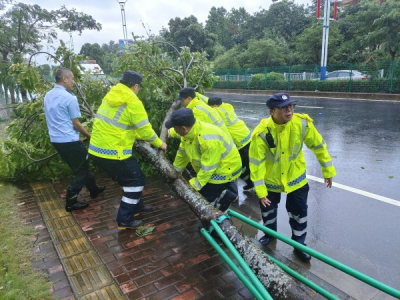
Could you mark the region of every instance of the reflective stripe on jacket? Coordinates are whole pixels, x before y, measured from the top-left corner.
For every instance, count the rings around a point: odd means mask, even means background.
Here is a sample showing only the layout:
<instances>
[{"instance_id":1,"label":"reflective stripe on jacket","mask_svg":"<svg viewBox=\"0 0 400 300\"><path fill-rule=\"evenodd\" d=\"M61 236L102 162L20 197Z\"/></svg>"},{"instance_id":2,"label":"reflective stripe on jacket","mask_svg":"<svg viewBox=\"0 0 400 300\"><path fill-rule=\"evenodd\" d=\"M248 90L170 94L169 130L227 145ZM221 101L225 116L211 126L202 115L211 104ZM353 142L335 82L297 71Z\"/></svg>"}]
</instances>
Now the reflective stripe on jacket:
<instances>
[{"instance_id":1,"label":"reflective stripe on jacket","mask_svg":"<svg viewBox=\"0 0 400 300\"><path fill-rule=\"evenodd\" d=\"M138 138L148 142L156 147L160 147L162 143L149 122L147 114L142 103L133 91L125 85L120 83L110 89L110 90L104 98L98 110L94 120L88 153L96 156L109 159L120 160L126 159L132 155L132 149L135 139Z\"/></svg>"},{"instance_id":2,"label":"reflective stripe on jacket","mask_svg":"<svg viewBox=\"0 0 400 300\"><path fill-rule=\"evenodd\" d=\"M196 120L196 122L188 134L182 137L180 145L174 161L174 167L179 172L183 172L189 161L198 175L190 180L190 184L197 190L199 190L208 183L219 184L233 181L240 176L242 167L241 159L239 153L232 140L219 128L213 125L200 121Z\"/></svg>"},{"instance_id":3,"label":"reflective stripe on jacket","mask_svg":"<svg viewBox=\"0 0 400 300\"><path fill-rule=\"evenodd\" d=\"M208 99L209 99L208 97L197 92L196 93L196 98L206 103L207 105L208 103Z\"/></svg>"},{"instance_id":4,"label":"reflective stripe on jacket","mask_svg":"<svg viewBox=\"0 0 400 300\"><path fill-rule=\"evenodd\" d=\"M232 105L228 103L223 103L218 107L213 107L218 113L221 117L228 129L236 146L239 150L245 146L250 143L251 137L251 133L244 121L238 118L236 114Z\"/></svg>"},{"instance_id":5,"label":"reflective stripe on jacket","mask_svg":"<svg viewBox=\"0 0 400 300\"><path fill-rule=\"evenodd\" d=\"M209 106L204 102L194 97L187 106L186 108L192 109L195 118L206 123L212 124L220 128L231 138L232 138L230 133L228 129L224 123L220 115L213 108ZM174 130L172 127L170 130L170 135L173 137L180 137Z\"/></svg>"},{"instance_id":6,"label":"reflective stripe on jacket","mask_svg":"<svg viewBox=\"0 0 400 300\"><path fill-rule=\"evenodd\" d=\"M327 146L322 137L314 126L313 121L308 115L295 113L291 121L282 125L275 124L271 117L262 120L254 130L252 135L249 153L251 178L254 184L255 191L258 197L262 198L268 195L267 189L276 192L282 192L289 193L303 186L307 183L306 174L306 164L302 148L304 143L309 149L313 151L319 161L324 178L331 178L335 176L336 172L329 154L327 150ZM269 147L265 137L268 127L277 147L273 148Z\"/></svg>"}]
</instances>

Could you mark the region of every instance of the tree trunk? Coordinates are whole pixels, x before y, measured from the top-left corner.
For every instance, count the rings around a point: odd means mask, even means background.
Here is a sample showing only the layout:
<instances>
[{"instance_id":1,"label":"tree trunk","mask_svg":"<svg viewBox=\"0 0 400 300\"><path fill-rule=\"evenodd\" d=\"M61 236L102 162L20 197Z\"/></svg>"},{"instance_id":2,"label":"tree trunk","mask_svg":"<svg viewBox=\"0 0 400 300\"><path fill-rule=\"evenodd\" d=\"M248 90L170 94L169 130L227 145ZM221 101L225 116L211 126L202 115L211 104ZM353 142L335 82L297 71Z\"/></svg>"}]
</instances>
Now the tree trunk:
<instances>
[{"instance_id":1,"label":"tree trunk","mask_svg":"<svg viewBox=\"0 0 400 300\"><path fill-rule=\"evenodd\" d=\"M288 276L277 266L255 245L246 237L241 235L229 219L225 219L220 225L221 228L238 251L274 299L308 299L313 297L317 294L307 287L296 282L295 280ZM160 150L156 150L152 148L146 143L137 141L134 146L137 152L142 155L145 159L151 162L154 167L158 169L172 188L190 207L206 228L210 227L210 220L217 219L223 214L211 205L196 191L187 182L161 154L160 156Z\"/></svg>"},{"instance_id":2,"label":"tree trunk","mask_svg":"<svg viewBox=\"0 0 400 300\"><path fill-rule=\"evenodd\" d=\"M11 102L11 104L16 104L15 91L16 90L12 87L9 87L10 96Z\"/></svg>"}]
</instances>

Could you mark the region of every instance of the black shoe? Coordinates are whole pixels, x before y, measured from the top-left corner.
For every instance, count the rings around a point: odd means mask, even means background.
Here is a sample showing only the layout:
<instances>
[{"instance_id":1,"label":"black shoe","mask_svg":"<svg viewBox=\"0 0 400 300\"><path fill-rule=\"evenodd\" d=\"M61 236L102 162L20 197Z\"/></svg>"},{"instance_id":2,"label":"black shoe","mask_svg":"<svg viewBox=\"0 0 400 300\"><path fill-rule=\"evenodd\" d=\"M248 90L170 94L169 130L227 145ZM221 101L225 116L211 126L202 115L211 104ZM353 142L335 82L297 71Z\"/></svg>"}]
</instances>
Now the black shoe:
<instances>
[{"instance_id":1,"label":"black shoe","mask_svg":"<svg viewBox=\"0 0 400 300\"><path fill-rule=\"evenodd\" d=\"M88 203L84 203L80 202L76 201L78 202L73 203L75 204L70 205L66 205L66 211L69 212L73 211L74 210L78 210L87 208L89 206Z\"/></svg>"},{"instance_id":2,"label":"black shoe","mask_svg":"<svg viewBox=\"0 0 400 300\"><path fill-rule=\"evenodd\" d=\"M104 192L104 191L106 188L106 186L99 186L97 187L96 187L95 191L91 191L90 193L90 197L93 199L97 197L100 193Z\"/></svg>"},{"instance_id":3,"label":"black shoe","mask_svg":"<svg viewBox=\"0 0 400 300\"><path fill-rule=\"evenodd\" d=\"M311 256L308 254L296 248L294 249L294 253L298 259L299 259L303 262L309 262L311 260Z\"/></svg>"},{"instance_id":4,"label":"black shoe","mask_svg":"<svg viewBox=\"0 0 400 300\"><path fill-rule=\"evenodd\" d=\"M247 184L244 186L243 187L243 191L250 191L254 186L252 183L251 184Z\"/></svg>"},{"instance_id":5,"label":"black shoe","mask_svg":"<svg viewBox=\"0 0 400 300\"><path fill-rule=\"evenodd\" d=\"M70 191L72 190L67 190L66 199L66 204L65 208L67 212L70 212L74 210L78 210L83 209L88 207L88 203L84 203L77 201L78 195L78 193L74 192Z\"/></svg>"},{"instance_id":6,"label":"black shoe","mask_svg":"<svg viewBox=\"0 0 400 300\"><path fill-rule=\"evenodd\" d=\"M263 236L263 237L259 239L259 242L263 245L265 246L269 244L274 238L266 235Z\"/></svg>"},{"instance_id":7,"label":"black shoe","mask_svg":"<svg viewBox=\"0 0 400 300\"><path fill-rule=\"evenodd\" d=\"M147 212L153 211L154 209L153 207L148 205L145 205L141 207L138 212L135 213L134 216L137 216L142 213Z\"/></svg>"},{"instance_id":8,"label":"black shoe","mask_svg":"<svg viewBox=\"0 0 400 300\"><path fill-rule=\"evenodd\" d=\"M139 226L142 225L143 222L140 220L135 220L128 224L122 223L118 223L118 228L119 230L134 229L134 228Z\"/></svg>"}]
</instances>

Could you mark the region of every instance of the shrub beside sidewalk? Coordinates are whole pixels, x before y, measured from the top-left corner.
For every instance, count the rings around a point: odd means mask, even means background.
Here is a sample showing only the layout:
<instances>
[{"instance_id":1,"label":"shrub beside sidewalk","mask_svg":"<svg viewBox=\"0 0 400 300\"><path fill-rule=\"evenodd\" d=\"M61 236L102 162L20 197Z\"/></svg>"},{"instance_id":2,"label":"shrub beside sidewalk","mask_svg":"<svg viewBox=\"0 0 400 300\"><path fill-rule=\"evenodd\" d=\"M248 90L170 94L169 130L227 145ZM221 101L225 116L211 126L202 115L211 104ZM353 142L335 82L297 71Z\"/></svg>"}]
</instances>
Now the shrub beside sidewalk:
<instances>
[{"instance_id":1,"label":"shrub beside sidewalk","mask_svg":"<svg viewBox=\"0 0 400 300\"><path fill-rule=\"evenodd\" d=\"M15 202L16 188L6 183L0 182L0 272L0 299L51 299L51 284L48 280L46 275L38 271L33 268L33 263L41 257L32 253L33 245L36 238L37 232L32 226L25 226L22 221L18 216L18 205L25 205L22 203L18 204Z\"/></svg>"}]
</instances>

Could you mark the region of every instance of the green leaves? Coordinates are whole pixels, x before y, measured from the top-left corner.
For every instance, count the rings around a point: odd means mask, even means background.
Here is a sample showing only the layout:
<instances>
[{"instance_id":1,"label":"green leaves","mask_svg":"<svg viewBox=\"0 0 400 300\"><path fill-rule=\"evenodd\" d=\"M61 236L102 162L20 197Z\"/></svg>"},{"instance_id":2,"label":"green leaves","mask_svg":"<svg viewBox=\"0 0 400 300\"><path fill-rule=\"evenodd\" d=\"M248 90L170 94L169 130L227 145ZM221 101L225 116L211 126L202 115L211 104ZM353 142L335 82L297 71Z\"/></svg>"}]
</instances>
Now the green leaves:
<instances>
[{"instance_id":1,"label":"green leaves","mask_svg":"<svg viewBox=\"0 0 400 300\"><path fill-rule=\"evenodd\" d=\"M154 231L155 227L149 226L140 226L135 230L135 234L139 237L142 237L150 234Z\"/></svg>"},{"instance_id":2,"label":"green leaves","mask_svg":"<svg viewBox=\"0 0 400 300\"><path fill-rule=\"evenodd\" d=\"M9 68L10 75L17 75L16 79L17 83L21 86L27 91L31 91L31 92L35 91L36 87L38 84L40 80L40 76L36 69L33 68L33 66L25 64L26 63L21 63L19 64L14 64Z\"/></svg>"}]
</instances>

